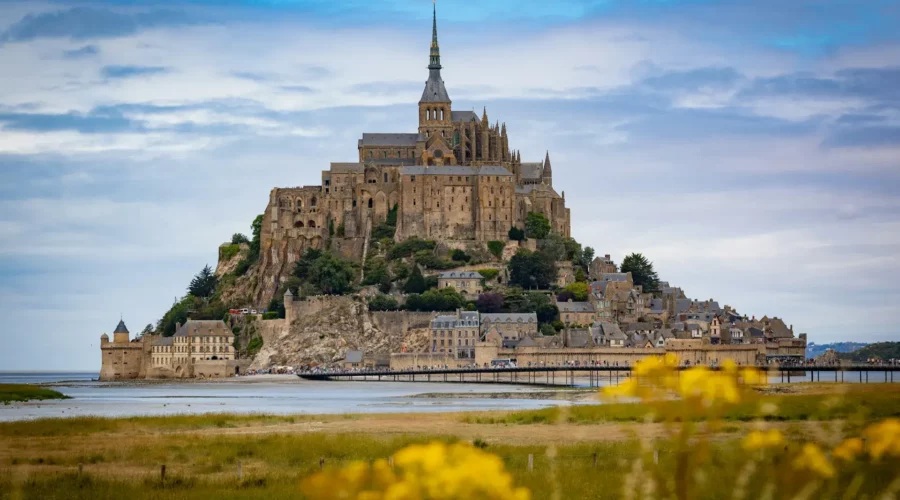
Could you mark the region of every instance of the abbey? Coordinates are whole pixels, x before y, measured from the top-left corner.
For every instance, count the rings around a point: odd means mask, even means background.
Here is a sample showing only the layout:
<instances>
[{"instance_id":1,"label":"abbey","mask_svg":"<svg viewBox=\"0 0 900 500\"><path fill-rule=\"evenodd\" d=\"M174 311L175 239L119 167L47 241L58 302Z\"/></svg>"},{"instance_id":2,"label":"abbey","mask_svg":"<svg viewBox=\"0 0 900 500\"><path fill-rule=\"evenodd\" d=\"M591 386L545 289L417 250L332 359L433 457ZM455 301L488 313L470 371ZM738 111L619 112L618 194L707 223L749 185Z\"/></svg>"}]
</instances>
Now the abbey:
<instances>
[{"instance_id":1,"label":"abbey","mask_svg":"<svg viewBox=\"0 0 900 500\"><path fill-rule=\"evenodd\" d=\"M322 172L321 185L272 189L261 232L264 249L271 249L279 240L295 256L305 248L321 248L326 238L333 235L348 240L365 241L373 225L385 220L390 210L397 209L396 240L402 240L414 236L427 239L479 242L494 240L507 241L510 227L523 227L528 212L540 212L550 221L553 230L566 237L570 236L570 214L563 197L554 190L549 152L539 162L522 162L520 153L511 149L506 124L490 123L485 108L480 117L473 111L453 111L451 99L441 75L441 63L435 12L428 69L429 73L418 107L418 131L409 133L363 133L359 140L357 162L331 163L329 169ZM356 245L355 250L344 253L361 255L362 245Z\"/></svg>"}]
</instances>

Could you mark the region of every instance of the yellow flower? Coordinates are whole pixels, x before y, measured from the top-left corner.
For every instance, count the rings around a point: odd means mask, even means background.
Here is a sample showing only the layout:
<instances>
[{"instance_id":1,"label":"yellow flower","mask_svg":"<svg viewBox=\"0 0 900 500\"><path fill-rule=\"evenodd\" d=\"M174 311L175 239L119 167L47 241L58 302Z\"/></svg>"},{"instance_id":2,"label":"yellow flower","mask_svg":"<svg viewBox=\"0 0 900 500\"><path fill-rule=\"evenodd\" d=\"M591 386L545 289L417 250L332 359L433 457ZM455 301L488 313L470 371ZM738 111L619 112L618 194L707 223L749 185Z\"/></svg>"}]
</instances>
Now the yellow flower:
<instances>
[{"instance_id":1,"label":"yellow flower","mask_svg":"<svg viewBox=\"0 0 900 500\"><path fill-rule=\"evenodd\" d=\"M450 500L476 498L500 500L530 500L530 493L527 489L514 487L511 475L505 471L504 463L496 456L474 448L466 444L431 443L426 445L412 445L397 452L394 456L395 473L383 459L370 466L360 462L355 462L338 471L325 471L303 481L303 492L309 499L318 500L337 498L361 500Z\"/></svg>"},{"instance_id":2,"label":"yellow flower","mask_svg":"<svg viewBox=\"0 0 900 500\"><path fill-rule=\"evenodd\" d=\"M859 438L849 438L840 443L833 451L832 455L837 458L847 461L851 461L863 451L863 441Z\"/></svg>"},{"instance_id":3,"label":"yellow flower","mask_svg":"<svg viewBox=\"0 0 900 500\"><path fill-rule=\"evenodd\" d=\"M808 470L825 478L833 477L835 473L835 469L828 459L817 445L810 443L803 444L800 454L793 460L793 466L795 469Z\"/></svg>"},{"instance_id":4,"label":"yellow flower","mask_svg":"<svg viewBox=\"0 0 900 500\"><path fill-rule=\"evenodd\" d=\"M784 437L778 430L772 429L767 431L753 431L746 436L743 441L743 448L749 450L755 450L779 447L784 443Z\"/></svg>"},{"instance_id":5,"label":"yellow flower","mask_svg":"<svg viewBox=\"0 0 900 500\"><path fill-rule=\"evenodd\" d=\"M738 366L736 362L731 359L726 359L721 366L724 373L732 375L736 375L738 372Z\"/></svg>"},{"instance_id":6,"label":"yellow flower","mask_svg":"<svg viewBox=\"0 0 900 500\"><path fill-rule=\"evenodd\" d=\"M865 429L864 434L867 440L870 455L877 460L886 454L900 456L900 419L894 418L890 418L871 425Z\"/></svg>"},{"instance_id":7,"label":"yellow flower","mask_svg":"<svg viewBox=\"0 0 900 500\"><path fill-rule=\"evenodd\" d=\"M751 367L745 367L740 370L740 377L743 383L747 385L757 385L766 384L767 382L766 371Z\"/></svg>"}]
</instances>

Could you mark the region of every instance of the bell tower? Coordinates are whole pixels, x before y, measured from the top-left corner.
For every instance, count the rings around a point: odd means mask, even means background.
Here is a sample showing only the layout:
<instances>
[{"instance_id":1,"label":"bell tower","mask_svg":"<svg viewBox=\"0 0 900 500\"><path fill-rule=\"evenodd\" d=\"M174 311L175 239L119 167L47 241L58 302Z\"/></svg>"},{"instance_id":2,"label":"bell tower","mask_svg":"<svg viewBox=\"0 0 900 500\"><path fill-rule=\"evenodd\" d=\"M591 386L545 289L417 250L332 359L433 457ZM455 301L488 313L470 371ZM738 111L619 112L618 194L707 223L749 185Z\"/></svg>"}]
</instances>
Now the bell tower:
<instances>
[{"instance_id":1,"label":"bell tower","mask_svg":"<svg viewBox=\"0 0 900 500\"><path fill-rule=\"evenodd\" d=\"M449 146L452 140L453 127L451 116L451 101L441 76L440 50L438 40L436 18L436 4L433 11L433 26L428 69L429 73L422 96L419 102L419 124L418 131L426 140L426 152L422 163L430 161L439 164L450 164L454 163L452 150ZM436 150L431 146L437 146Z\"/></svg>"}]
</instances>

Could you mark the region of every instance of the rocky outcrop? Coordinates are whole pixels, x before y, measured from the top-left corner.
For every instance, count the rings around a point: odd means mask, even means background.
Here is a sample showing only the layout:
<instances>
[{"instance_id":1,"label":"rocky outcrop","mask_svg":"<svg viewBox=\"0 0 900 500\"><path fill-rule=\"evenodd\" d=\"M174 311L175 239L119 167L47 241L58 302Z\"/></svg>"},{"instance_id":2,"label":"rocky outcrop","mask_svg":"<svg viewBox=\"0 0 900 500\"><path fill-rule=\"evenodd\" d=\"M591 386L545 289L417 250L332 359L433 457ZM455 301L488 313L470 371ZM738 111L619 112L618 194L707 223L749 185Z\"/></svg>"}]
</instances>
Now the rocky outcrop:
<instances>
[{"instance_id":1,"label":"rocky outcrop","mask_svg":"<svg viewBox=\"0 0 900 500\"><path fill-rule=\"evenodd\" d=\"M349 350L359 350L374 354L387 354L404 350L411 352L425 350L428 340L428 328L432 313L386 312L370 313L365 303L359 297L314 297L304 301L297 301L292 309L291 320L277 320L263 321L256 330L263 340L263 346L251 364L252 370L274 366L296 366L308 364L327 365L340 362Z\"/></svg>"}]
</instances>

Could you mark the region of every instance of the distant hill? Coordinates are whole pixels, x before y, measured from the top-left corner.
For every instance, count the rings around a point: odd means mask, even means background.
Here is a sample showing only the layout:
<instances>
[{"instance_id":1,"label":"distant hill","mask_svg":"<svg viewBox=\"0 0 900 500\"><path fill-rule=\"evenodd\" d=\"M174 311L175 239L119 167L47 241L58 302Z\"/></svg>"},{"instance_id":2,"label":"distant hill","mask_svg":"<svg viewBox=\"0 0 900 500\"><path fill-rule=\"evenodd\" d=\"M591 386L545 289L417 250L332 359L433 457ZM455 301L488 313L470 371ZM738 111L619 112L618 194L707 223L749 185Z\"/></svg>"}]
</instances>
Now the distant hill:
<instances>
[{"instance_id":1,"label":"distant hill","mask_svg":"<svg viewBox=\"0 0 900 500\"><path fill-rule=\"evenodd\" d=\"M900 342L880 342L867 345L862 348L852 352L838 354L839 358L843 360L848 360L856 362L864 362L872 358L878 358L883 360L896 359L900 359Z\"/></svg>"},{"instance_id":2,"label":"distant hill","mask_svg":"<svg viewBox=\"0 0 900 500\"><path fill-rule=\"evenodd\" d=\"M838 343L821 344L811 343L807 345L806 356L808 358L814 358L824 353L828 349L832 349L838 353L849 353L860 349L868 345L867 343L853 342L836 342Z\"/></svg>"}]
</instances>

